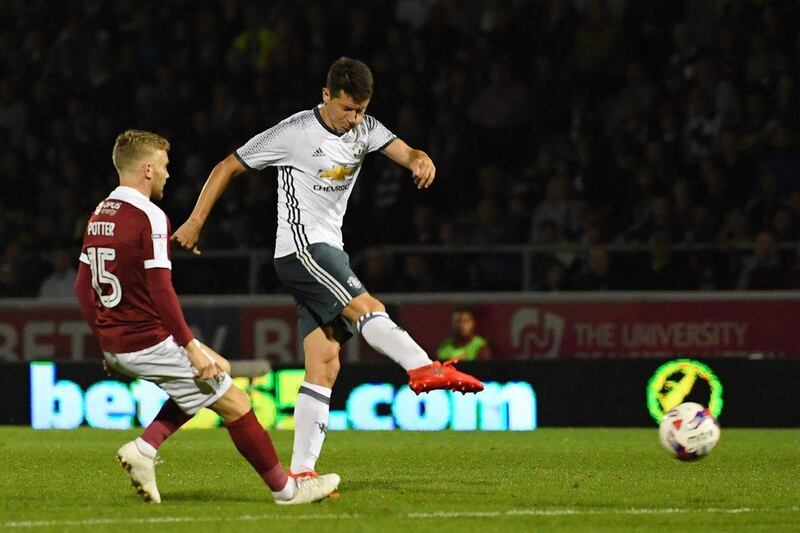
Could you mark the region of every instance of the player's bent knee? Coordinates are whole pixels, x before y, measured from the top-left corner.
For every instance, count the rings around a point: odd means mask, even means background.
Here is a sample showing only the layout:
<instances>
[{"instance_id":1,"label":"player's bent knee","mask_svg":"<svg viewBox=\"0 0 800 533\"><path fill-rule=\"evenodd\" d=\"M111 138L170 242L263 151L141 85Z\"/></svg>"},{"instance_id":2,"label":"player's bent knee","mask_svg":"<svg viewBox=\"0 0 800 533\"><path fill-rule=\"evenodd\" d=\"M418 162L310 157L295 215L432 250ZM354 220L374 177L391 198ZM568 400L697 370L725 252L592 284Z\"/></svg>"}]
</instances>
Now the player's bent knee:
<instances>
[{"instance_id":1,"label":"player's bent knee","mask_svg":"<svg viewBox=\"0 0 800 533\"><path fill-rule=\"evenodd\" d=\"M385 306L379 300L368 293L364 293L350 301L343 311L343 315L350 320L354 322L356 321L366 314L373 312L385 312L386 310Z\"/></svg>"},{"instance_id":2,"label":"player's bent knee","mask_svg":"<svg viewBox=\"0 0 800 533\"><path fill-rule=\"evenodd\" d=\"M364 297L363 302L363 309L361 309L365 312L361 315L371 312L385 312L386 309L382 302L370 294L368 292L358 298Z\"/></svg>"},{"instance_id":3,"label":"player's bent knee","mask_svg":"<svg viewBox=\"0 0 800 533\"><path fill-rule=\"evenodd\" d=\"M306 346L305 351L306 362L316 365L326 365L335 360L338 365L338 359L340 351L340 346L338 342L331 340L325 340L325 341Z\"/></svg>"},{"instance_id":4,"label":"player's bent knee","mask_svg":"<svg viewBox=\"0 0 800 533\"><path fill-rule=\"evenodd\" d=\"M332 387L338 375L340 364L339 360L340 346L336 341L329 341L327 342L318 344L314 349L306 352L306 380L311 383L327 387Z\"/></svg>"}]
</instances>

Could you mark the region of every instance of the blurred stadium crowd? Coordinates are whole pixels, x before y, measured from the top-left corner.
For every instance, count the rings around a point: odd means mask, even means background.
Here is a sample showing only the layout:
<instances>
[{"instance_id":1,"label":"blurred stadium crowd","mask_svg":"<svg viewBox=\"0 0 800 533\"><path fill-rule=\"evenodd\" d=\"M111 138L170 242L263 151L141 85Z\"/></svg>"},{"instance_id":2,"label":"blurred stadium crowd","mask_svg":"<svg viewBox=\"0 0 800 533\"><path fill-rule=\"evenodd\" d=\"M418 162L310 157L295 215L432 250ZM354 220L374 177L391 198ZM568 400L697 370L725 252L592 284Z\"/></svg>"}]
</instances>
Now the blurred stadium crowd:
<instances>
[{"instance_id":1,"label":"blurred stadium crowd","mask_svg":"<svg viewBox=\"0 0 800 533\"><path fill-rule=\"evenodd\" d=\"M329 63L341 54L361 59L372 67L377 87L368 111L410 144L427 150L438 166L437 183L430 191L416 192L406 171L375 155L368 158L346 216L345 243L370 291L519 289L522 263L516 256L485 256L462 262L416 253L392 258L381 252L381 245L582 244L585 251L574 253L537 252L531 266L536 290L800 288L800 186L800 111L798 107L800 3L793 1L455 0L281 2L174 0L160 2L5 0L0 8L0 164L3 194L0 200L0 296L54 295L67 288L87 215L117 182L110 155L116 133L128 128L155 130L171 139L171 176L162 205L176 227L184 220L212 166L253 135L294 112L316 105ZM274 237L274 170L240 177L218 206L200 242L205 249L271 249ZM176 274L177 286L185 292L209 292L203 275L194 282L189 265ZM278 290L268 262L264 267L263 291ZM640 253L622 253L606 245L642 243Z\"/></svg>"}]
</instances>

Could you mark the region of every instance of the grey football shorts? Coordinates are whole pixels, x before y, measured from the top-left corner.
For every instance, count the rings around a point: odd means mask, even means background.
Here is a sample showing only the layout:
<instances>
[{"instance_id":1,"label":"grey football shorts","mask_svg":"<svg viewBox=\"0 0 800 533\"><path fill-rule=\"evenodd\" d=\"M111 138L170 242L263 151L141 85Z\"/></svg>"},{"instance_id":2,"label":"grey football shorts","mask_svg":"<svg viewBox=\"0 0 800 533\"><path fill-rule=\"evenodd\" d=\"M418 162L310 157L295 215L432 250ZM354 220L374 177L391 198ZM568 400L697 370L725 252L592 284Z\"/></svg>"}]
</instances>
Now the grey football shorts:
<instances>
[{"instance_id":1,"label":"grey football shorts","mask_svg":"<svg viewBox=\"0 0 800 533\"><path fill-rule=\"evenodd\" d=\"M298 326L301 340L317 328L332 326L334 337L341 345L354 335L354 325L340 314L346 305L355 297L367 291L351 269L347 253L326 243L315 243L293 254L275 259L274 264L280 281L296 301L298 308Z\"/></svg>"}]
</instances>

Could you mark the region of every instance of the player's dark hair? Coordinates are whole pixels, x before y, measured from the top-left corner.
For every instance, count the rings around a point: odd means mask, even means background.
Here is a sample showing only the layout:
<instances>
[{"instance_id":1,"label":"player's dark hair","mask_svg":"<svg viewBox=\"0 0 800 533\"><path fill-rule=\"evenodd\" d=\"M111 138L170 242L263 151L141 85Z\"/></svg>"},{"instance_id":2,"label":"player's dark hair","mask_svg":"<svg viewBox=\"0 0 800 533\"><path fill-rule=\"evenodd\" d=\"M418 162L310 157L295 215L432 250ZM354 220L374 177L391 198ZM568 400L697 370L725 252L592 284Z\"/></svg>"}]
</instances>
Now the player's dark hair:
<instances>
[{"instance_id":1,"label":"player's dark hair","mask_svg":"<svg viewBox=\"0 0 800 533\"><path fill-rule=\"evenodd\" d=\"M363 102L372 96L373 88L373 76L368 66L361 61L346 57L340 57L331 66L327 75L326 85L332 98L338 97L341 91L345 92L357 103Z\"/></svg>"}]
</instances>

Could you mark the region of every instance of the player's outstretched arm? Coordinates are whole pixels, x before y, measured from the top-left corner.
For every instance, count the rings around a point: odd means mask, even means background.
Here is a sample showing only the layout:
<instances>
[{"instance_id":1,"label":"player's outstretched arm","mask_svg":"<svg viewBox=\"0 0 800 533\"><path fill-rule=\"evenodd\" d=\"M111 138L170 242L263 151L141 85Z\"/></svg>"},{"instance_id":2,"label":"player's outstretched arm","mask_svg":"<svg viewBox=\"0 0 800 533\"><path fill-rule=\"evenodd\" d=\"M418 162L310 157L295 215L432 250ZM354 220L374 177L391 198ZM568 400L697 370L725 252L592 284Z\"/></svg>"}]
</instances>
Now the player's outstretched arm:
<instances>
[{"instance_id":1,"label":"player's outstretched arm","mask_svg":"<svg viewBox=\"0 0 800 533\"><path fill-rule=\"evenodd\" d=\"M159 317L167 330L172 334L176 343L185 349L190 363L196 370L197 379L204 380L218 377L223 369L211 355L207 353L204 345L195 339L186 322L171 280L171 270L164 268L146 269L146 279L151 300Z\"/></svg>"},{"instance_id":2,"label":"player's outstretched arm","mask_svg":"<svg viewBox=\"0 0 800 533\"><path fill-rule=\"evenodd\" d=\"M413 149L402 140L397 138L383 149L383 154L411 171L414 182L418 189L428 188L433 182L435 178L436 170L434 163L431 159L424 151Z\"/></svg>"},{"instance_id":3,"label":"player's outstretched arm","mask_svg":"<svg viewBox=\"0 0 800 533\"><path fill-rule=\"evenodd\" d=\"M195 206L189 218L173 233L171 240L178 242L185 249L189 250L198 255L200 251L196 246L202 229L213 207L226 188L233 177L244 172L246 169L232 153L214 167L202 189Z\"/></svg>"}]
</instances>

